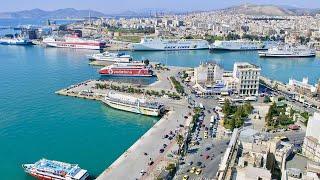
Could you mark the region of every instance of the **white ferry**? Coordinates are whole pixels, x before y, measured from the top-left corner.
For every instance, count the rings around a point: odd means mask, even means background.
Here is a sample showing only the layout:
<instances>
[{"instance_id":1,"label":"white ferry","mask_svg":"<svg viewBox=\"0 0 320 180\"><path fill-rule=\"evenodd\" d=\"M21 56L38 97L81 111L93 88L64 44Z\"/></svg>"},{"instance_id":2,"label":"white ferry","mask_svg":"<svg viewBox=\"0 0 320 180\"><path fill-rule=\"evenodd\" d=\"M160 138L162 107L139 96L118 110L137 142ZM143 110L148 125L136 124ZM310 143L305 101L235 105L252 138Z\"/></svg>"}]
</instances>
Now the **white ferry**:
<instances>
[{"instance_id":1,"label":"white ferry","mask_svg":"<svg viewBox=\"0 0 320 180\"><path fill-rule=\"evenodd\" d=\"M74 36L66 36L62 38L54 37L48 37L44 39L43 38L43 42L46 46L53 47L66 48L79 49L83 49L100 50L104 48L106 44L106 43L101 41L95 40L86 39L80 38L76 35L72 35Z\"/></svg>"},{"instance_id":2,"label":"white ferry","mask_svg":"<svg viewBox=\"0 0 320 180\"><path fill-rule=\"evenodd\" d=\"M298 46L278 46L268 49L268 51L259 51L258 53L260 57L311 57L316 56L316 54L315 50L302 45Z\"/></svg>"},{"instance_id":3,"label":"white ferry","mask_svg":"<svg viewBox=\"0 0 320 180\"><path fill-rule=\"evenodd\" d=\"M258 50L262 50L270 48L278 43L271 41L260 42L262 41L239 40L223 41L218 40L211 44L210 46L210 50L222 50L239 51Z\"/></svg>"},{"instance_id":4,"label":"white ferry","mask_svg":"<svg viewBox=\"0 0 320 180\"><path fill-rule=\"evenodd\" d=\"M192 50L207 49L209 48L209 44L206 40L194 39L172 39L152 38L142 38L140 43L132 43L131 45L131 49L135 51L163 51L184 50Z\"/></svg>"},{"instance_id":5,"label":"white ferry","mask_svg":"<svg viewBox=\"0 0 320 180\"><path fill-rule=\"evenodd\" d=\"M94 55L89 55L89 60L94 61L102 61L117 62L121 63L123 62L127 63L132 61L132 57L131 56L124 53L116 53L106 52L102 52L104 53L92 54Z\"/></svg>"},{"instance_id":6,"label":"white ferry","mask_svg":"<svg viewBox=\"0 0 320 180\"><path fill-rule=\"evenodd\" d=\"M161 104L157 102L152 102L145 99L142 99L131 96L126 95L117 93L112 91L110 91L103 101L106 104L113 108L135 113L152 116L158 116L162 114L164 110L164 105Z\"/></svg>"},{"instance_id":7,"label":"white ferry","mask_svg":"<svg viewBox=\"0 0 320 180\"><path fill-rule=\"evenodd\" d=\"M33 164L23 164L22 166L25 172L37 178L37 179L46 180L85 180L89 179L89 175L87 171L87 170L82 169L76 164L71 164L52 160L42 159Z\"/></svg>"}]
</instances>

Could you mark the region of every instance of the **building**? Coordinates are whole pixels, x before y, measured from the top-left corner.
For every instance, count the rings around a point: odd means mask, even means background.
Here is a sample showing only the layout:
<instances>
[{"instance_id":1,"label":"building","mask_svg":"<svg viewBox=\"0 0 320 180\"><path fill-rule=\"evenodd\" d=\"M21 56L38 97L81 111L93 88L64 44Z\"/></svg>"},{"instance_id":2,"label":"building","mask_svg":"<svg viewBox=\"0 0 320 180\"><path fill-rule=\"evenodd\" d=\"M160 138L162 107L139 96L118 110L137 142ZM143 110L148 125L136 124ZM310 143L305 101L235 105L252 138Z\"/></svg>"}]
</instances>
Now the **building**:
<instances>
[{"instance_id":1,"label":"building","mask_svg":"<svg viewBox=\"0 0 320 180\"><path fill-rule=\"evenodd\" d=\"M290 78L289 81L288 85L290 89L291 88L294 91L299 93L299 94L311 96L316 93L317 93L317 87L309 84L308 82L308 78L304 77L302 81L298 81L294 79Z\"/></svg>"},{"instance_id":2,"label":"building","mask_svg":"<svg viewBox=\"0 0 320 180\"><path fill-rule=\"evenodd\" d=\"M233 76L237 81L237 91L239 95L244 96L258 96L259 82L261 68L255 65L245 62L237 62L234 64L233 71Z\"/></svg>"},{"instance_id":3,"label":"building","mask_svg":"<svg viewBox=\"0 0 320 180\"><path fill-rule=\"evenodd\" d=\"M239 168L237 170L236 180L271 180L272 178L272 176L269 170L261 168L248 166L249 167Z\"/></svg>"},{"instance_id":4,"label":"building","mask_svg":"<svg viewBox=\"0 0 320 180\"><path fill-rule=\"evenodd\" d=\"M215 63L203 63L199 65L201 66L195 68L194 71L195 83L197 84L201 84L212 85L221 80L222 78L223 73L223 69L218 65Z\"/></svg>"},{"instance_id":5,"label":"building","mask_svg":"<svg viewBox=\"0 0 320 180\"><path fill-rule=\"evenodd\" d=\"M302 151L303 155L316 162L320 162L320 146L319 142L320 138L320 113L316 112L315 112L313 116L309 118L307 127L306 134L302 148Z\"/></svg>"}]
</instances>

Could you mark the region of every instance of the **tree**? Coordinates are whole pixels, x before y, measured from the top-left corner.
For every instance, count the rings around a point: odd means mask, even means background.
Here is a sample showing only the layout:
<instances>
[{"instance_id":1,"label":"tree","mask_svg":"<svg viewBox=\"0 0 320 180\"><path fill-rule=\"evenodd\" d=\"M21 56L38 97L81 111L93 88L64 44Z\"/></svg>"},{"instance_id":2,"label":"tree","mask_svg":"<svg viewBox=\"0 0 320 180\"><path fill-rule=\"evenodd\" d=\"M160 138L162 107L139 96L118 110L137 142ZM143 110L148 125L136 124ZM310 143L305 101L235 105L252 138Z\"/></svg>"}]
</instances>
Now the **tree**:
<instances>
[{"instance_id":1,"label":"tree","mask_svg":"<svg viewBox=\"0 0 320 180\"><path fill-rule=\"evenodd\" d=\"M144 64L147 66L148 66L150 62L149 59L145 59L147 60L144 60Z\"/></svg>"},{"instance_id":2,"label":"tree","mask_svg":"<svg viewBox=\"0 0 320 180\"><path fill-rule=\"evenodd\" d=\"M226 117L227 116L231 115L231 104L229 100L227 99L225 99L224 104L222 108L222 110Z\"/></svg>"},{"instance_id":3,"label":"tree","mask_svg":"<svg viewBox=\"0 0 320 180\"><path fill-rule=\"evenodd\" d=\"M180 134L176 137L176 141L179 146L179 149L183 143L184 139L184 137Z\"/></svg>"}]
</instances>

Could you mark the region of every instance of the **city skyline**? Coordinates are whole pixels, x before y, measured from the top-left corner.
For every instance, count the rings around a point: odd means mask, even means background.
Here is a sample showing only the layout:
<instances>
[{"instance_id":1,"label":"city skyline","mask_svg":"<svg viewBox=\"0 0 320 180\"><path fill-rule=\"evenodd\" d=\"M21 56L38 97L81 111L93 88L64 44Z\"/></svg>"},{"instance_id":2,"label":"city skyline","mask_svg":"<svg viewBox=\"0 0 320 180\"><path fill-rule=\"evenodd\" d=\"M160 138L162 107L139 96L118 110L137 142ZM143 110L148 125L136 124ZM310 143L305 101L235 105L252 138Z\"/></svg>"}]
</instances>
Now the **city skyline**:
<instances>
[{"instance_id":1,"label":"city skyline","mask_svg":"<svg viewBox=\"0 0 320 180\"><path fill-rule=\"evenodd\" d=\"M287 6L301 8L320 8L320 2L315 0L300 1L298 0L283 0L279 1L273 0L237 0L223 1L223 2L215 0L201 0L200 2L195 0L187 0L182 3L177 1L173 2L168 0L164 0L160 2L152 2L145 0L138 0L134 2L127 0L113 1L91 0L90 2L86 0L70 0L66 2L62 0L57 0L53 3L49 3L44 1L38 0L34 0L32 4L26 2L22 0L13 0L9 2L3 2L3 6L0 7L0 12L8 12L26 10L33 9L37 8L45 10L52 10L65 8L86 9L96 10L107 14L118 13L125 11L141 11L147 9L163 9L173 11L189 11L210 10L219 9L238 5L247 3L254 4L269 4L283 6ZM102 7L101 4L105 4Z\"/></svg>"}]
</instances>

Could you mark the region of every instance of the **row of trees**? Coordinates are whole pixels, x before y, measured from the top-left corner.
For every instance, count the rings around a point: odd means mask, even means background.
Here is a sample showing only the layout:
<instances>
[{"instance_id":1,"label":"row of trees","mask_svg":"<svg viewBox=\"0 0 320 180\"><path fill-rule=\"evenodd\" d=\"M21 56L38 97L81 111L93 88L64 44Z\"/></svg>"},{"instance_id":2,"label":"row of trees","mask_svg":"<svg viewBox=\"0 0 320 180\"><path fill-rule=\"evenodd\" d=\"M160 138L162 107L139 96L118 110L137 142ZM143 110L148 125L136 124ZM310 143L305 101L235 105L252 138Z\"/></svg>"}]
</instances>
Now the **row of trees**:
<instances>
[{"instance_id":1,"label":"row of trees","mask_svg":"<svg viewBox=\"0 0 320 180\"><path fill-rule=\"evenodd\" d=\"M244 120L250 115L253 110L253 106L248 102L245 103L245 104L238 106L231 105L230 101L227 99L226 99L222 108L222 110L225 116L224 121L224 127L228 129L233 130L234 128L238 128L242 126L244 124Z\"/></svg>"},{"instance_id":2,"label":"row of trees","mask_svg":"<svg viewBox=\"0 0 320 180\"><path fill-rule=\"evenodd\" d=\"M137 88L136 88L129 86L124 86L110 85L106 84L96 83L95 86L96 89L109 89L122 92L131 93L142 94L146 94L152 96L161 96L166 95L171 98L174 99L179 99L181 98L177 93L168 91L163 90L159 91L161 92L153 90L148 90Z\"/></svg>"},{"instance_id":3,"label":"row of trees","mask_svg":"<svg viewBox=\"0 0 320 180\"><path fill-rule=\"evenodd\" d=\"M184 94L184 87L180 84L181 83L174 78L176 77L171 76L170 79L174 86L174 87L179 94Z\"/></svg>"}]
</instances>

